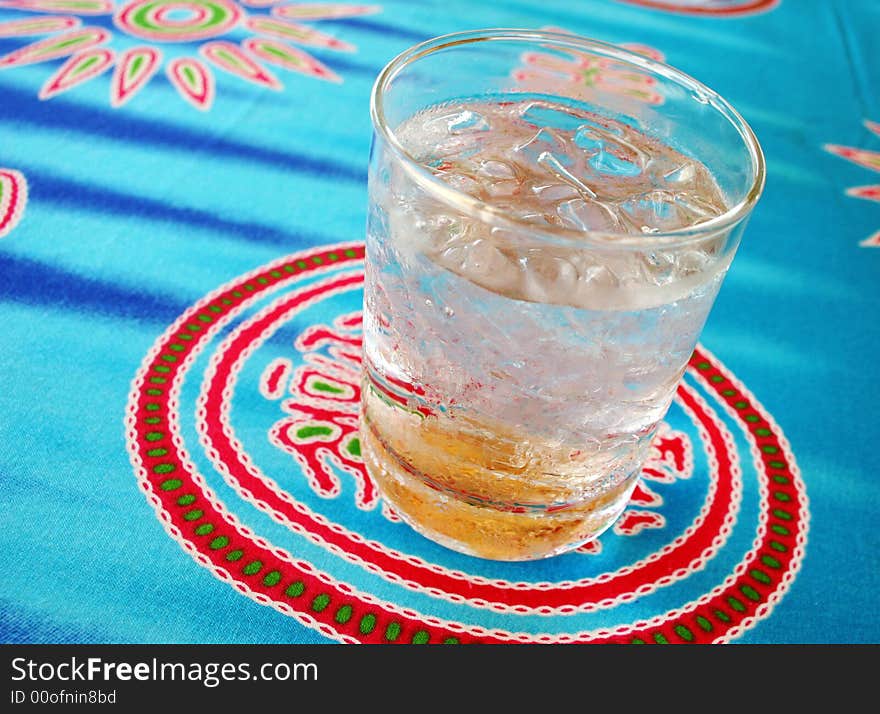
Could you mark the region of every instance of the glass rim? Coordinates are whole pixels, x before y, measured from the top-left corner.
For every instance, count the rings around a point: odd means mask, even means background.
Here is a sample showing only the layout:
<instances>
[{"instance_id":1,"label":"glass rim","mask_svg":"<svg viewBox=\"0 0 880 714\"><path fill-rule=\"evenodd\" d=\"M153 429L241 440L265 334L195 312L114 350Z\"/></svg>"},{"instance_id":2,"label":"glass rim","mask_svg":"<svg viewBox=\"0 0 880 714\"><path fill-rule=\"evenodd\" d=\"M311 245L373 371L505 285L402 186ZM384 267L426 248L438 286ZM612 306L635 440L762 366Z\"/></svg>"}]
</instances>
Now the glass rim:
<instances>
[{"instance_id":1,"label":"glass rim","mask_svg":"<svg viewBox=\"0 0 880 714\"><path fill-rule=\"evenodd\" d=\"M432 38L410 47L392 58L381 71L373 85L370 101L370 114L374 129L402 162L403 167L417 183L441 200L465 214L485 222L529 233L552 242L582 246L593 245L606 249L650 249L656 247L675 247L712 237L729 230L747 218L763 192L766 178L765 159L756 135L742 116L719 94L691 76L667 64L605 42L563 32L510 28L490 28L451 33ZM426 56L447 48L480 42L500 40L556 44L584 50L636 66L669 79L697 94L730 122L741 138L750 158L754 177L744 197L721 214L701 223L672 230L640 234L631 234L575 229L556 226L543 226L507 215L504 211L449 185L418 162L404 147L386 121L383 98L391 81L405 68Z\"/></svg>"}]
</instances>

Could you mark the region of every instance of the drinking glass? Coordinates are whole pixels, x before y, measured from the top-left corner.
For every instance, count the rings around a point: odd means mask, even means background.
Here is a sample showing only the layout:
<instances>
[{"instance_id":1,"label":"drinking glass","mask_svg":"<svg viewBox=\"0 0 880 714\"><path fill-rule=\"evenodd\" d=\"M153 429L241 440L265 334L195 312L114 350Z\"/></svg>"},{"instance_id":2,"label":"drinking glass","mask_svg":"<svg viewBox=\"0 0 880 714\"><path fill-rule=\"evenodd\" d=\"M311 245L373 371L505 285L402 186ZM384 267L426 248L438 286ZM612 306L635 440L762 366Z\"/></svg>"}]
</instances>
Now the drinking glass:
<instances>
[{"instance_id":1,"label":"drinking glass","mask_svg":"<svg viewBox=\"0 0 880 714\"><path fill-rule=\"evenodd\" d=\"M369 204L366 246L361 444L366 468L390 507L416 531L454 550L489 559L530 560L566 552L602 534L624 510L658 427L668 409L764 183L764 158L753 131L727 101L688 75L637 52L560 32L492 29L441 36L404 51L386 66L375 83L370 106L374 131L369 171Z\"/></svg>"}]
</instances>

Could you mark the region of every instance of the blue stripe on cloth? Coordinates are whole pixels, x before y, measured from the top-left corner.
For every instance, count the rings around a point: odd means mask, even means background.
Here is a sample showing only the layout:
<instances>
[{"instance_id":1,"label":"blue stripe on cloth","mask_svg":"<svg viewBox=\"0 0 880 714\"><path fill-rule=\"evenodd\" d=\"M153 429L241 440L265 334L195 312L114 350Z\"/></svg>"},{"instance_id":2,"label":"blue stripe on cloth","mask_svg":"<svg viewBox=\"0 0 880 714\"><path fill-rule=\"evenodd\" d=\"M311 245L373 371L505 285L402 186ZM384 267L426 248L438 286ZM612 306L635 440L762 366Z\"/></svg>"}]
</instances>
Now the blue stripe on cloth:
<instances>
[{"instance_id":1,"label":"blue stripe on cloth","mask_svg":"<svg viewBox=\"0 0 880 714\"><path fill-rule=\"evenodd\" d=\"M57 177L24 167L29 180L30 200L71 207L79 211L90 211L102 214L112 214L129 218L175 222L188 226L225 233L257 243L286 247L297 244L302 238L271 226L255 222L231 220L201 209L175 205L162 201ZM310 237L309 244L329 242L328 238Z\"/></svg>"},{"instance_id":2,"label":"blue stripe on cloth","mask_svg":"<svg viewBox=\"0 0 880 714\"><path fill-rule=\"evenodd\" d=\"M426 40L430 38L432 34L407 29L385 22L376 20L359 18L343 18L334 20L335 24L346 26L375 33L384 37L397 37L418 42Z\"/></svg>"},{"instance_id":3,"label":"blue stripe on cloth","mask_svg":"<svg viewBox=\"0 0 880 714\"><path fill-rule=\"evenodd\" d=\"M154 120L144 120L109 109L95 110L67 100L55 98L50 102L35 102L32 93L0 85L4 105L16 107L14 116L0 114L0 123L27 124L43 129L50 128L83 133L103 138L129 141L142 147L151 145L178 149L191 154L202 154L212 157L240 158L318 177L360 184L366 182L366 169L349 165L333 160L242 143Z\"/></svg>"},{"instance_id":4,"label":"blue stripe on cloth","mask_svg":"<svg viewBox=\"0 0 880 714\"><path fill-rule=\"evenodd\" d=\"M115 317L162 323L168 323L176 318L189 306L163 296L124 289L97 279L83 277L74 273L34 261L0 253L0 275L4 276L0 289L0 300L78 311L94 312Z\"/></svg>"}]
</instances>

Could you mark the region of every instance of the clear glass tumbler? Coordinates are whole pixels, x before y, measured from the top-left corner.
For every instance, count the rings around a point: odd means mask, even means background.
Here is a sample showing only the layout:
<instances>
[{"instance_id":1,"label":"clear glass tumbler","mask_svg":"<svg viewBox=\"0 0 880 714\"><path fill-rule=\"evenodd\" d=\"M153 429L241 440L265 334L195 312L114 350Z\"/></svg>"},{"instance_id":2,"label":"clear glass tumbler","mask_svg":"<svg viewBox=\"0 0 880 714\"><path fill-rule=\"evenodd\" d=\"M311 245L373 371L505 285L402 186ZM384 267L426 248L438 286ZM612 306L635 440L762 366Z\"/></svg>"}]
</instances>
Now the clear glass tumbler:
<instances>
[{"instance_id":1,"label":"clear glass tumbler","mask_svg":"<svg viewBox=\"0 0 880 714\"><path fill-rule=\"evenodd\" d=\"M666 413L764 183L764 160L754 133L726 100L687 75L632 51L562 33L513 30L485 30L443 36L415 46L393 59L377 78L372 97L373 143L370 162L365 294L361 441L366 467L389 505L414 529L451 549L494 560L529 560L566 552L601 534L621 514L635 486L651 440Z\"/></svg>"}]
</instances>

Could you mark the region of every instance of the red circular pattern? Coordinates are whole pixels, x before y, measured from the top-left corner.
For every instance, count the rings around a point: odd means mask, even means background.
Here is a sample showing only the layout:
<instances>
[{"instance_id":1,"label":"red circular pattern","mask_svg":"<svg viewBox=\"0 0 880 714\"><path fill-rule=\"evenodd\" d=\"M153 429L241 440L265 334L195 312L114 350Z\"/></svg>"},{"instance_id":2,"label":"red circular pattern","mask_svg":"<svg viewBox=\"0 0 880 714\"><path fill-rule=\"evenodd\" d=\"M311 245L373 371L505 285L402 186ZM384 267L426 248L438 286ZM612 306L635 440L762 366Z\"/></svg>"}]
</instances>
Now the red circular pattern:
<instances>
[{"instance_id":1,"label":"red circular pattern","mask_svg":"<svg viewBox=\"0 0 880 714\"><path fill-rule=\"evenodd\" d=\"M215 497L186 454L178 432L176 393L195 357L221 326L252 301L297 281L298 276L344 265L359 266L364 253L361 243L311 250L278 262L219 289L190 309L158 340L134 382L129 405L129 448L141 485L168 531L197 561L256 601L269 605L336 639L349 642L510 642L728 641L766 615L787 589L802 560L808 519L805 495L790 450L775 425L750 394L706 352L696 351L689 369L747 429L762 482L761 517L753 549L721 585L676 611L615 629L564 635L530 635L470 626L425 615L371 596L270 544L239 523ZM300 531L334 543L335 549L373 565L408 576L440 577L433 567L419 573L419 561L395 559L362 539L352 538L343 531L273 498L277 496L257 478L234 444L234 435L220 423L207 430L216 456L264 508L299 519ZM599 578L574 597L568 588L532 590L506 589L488 581L482 584L488 597L549 607L600 599L604 593L625 592L682 566L673 559L674 549L660 559L645 561L644 572L629 571L617 578ZM270 315L318 300L329 290L358 284L350 273L310 285L277 302L257 320L235 333L243 355L249 339L271 324ZM716 455L719 479L730 478L732 456L715 420L692 391L683 388L678 396L696 418ZM235 362L223 362L228 350L215 362L202 418L209 421L223 414L223 384ZM706 531L699 541L716 539L724 521L720 513L704 519ZM441 585L452 593L457 585L452 579ZM729 486L719 482L719 494L729 493ZM682 547L676 556L694 552Z\"/></svg>"},{"instance_id":2,"label":"red circular pattern","mask_svg":"<svg viewBox=\"0 0 880 714\"><path fill-rule=\"evenodd\" d=\"M627 3L664 11L695 15L727 17L752 14L771 10L778 5L781 0L734 0L725 5L721 6L713 2L708 2L702 6L690 3L676 2L676 0L619 0Z\"/></svg>"},{"instance_id":3,"label":"red circular pattern","mask_svg":"<svg viewBox=\"0 0 880 714\"><path fill-rule=\"evenodd\" d=\"M115 24L129 35L161 42L185 42L209 39L224 34L236 26L245 14L234 0L132 0L117 11L114 17ZM187 12L186 16L179 20L169 20L168 15L175 11ZM213 24L205 22L210 18L212 11L217 19Z\"/></svg>"},{"instance_id":4,"label":"red circular pattern","mask_svg":"<svg viewBox=\"0 0 880 714\"><path fill-rule=\"evenodd\" d=\"M634 566L585 581L547 584L539 588L523 583L485 580L450 571L404 553L392 551L324 519L295 502L257 469L236 439L227 417L230 407L231 386L254 344L261 342L304 305L332 291L360 288L362 275L345 274L326 283L286 294L252 319L243 322L217 351L204 380L199 410L203 415L200 427L203 443L216 469L221 472L243 498L286 525L389 580L456 601L500 611L552 613L586 611L632 599L662 583L668 583L693 571L717 549L716 539L728 529L736 508L734 481L739 478L734 454L716 423L694 392L682 384L677 398L698 424L717 463L716 487L706 505L704 517L671 546ZM363 479L368 478L361 466Z\"/></svg>"}]
</instances>

